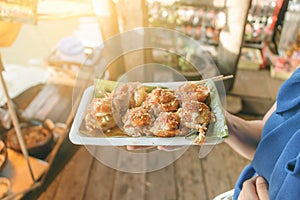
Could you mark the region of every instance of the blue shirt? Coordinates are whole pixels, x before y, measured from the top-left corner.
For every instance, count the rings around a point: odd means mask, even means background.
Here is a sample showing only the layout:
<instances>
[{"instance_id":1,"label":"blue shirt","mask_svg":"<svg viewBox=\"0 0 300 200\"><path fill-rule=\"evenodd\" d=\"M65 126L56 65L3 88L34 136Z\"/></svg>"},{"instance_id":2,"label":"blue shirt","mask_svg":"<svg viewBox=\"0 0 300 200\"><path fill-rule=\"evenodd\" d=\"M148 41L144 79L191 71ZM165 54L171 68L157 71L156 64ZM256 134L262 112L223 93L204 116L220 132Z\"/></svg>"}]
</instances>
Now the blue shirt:
<instances>
[{"instance_id":1,"label":"blue shirt","mask_svg":"<svg viewBox=\"0 0 300 200\"><path fill-rule=\"evenodd\" d=\"M242 187L243 182L257 174L265 178L269 185L269 191L270 199L278 199L282 200L286 199L290 200L296 199L300 199L300 66L288 80L283 83L279 90L277 100L277 107L275 112L270 116L263 129L262 134L262 138L258 146L253 160L251 164L245 167L240 176L235 187L234 199L237 199Z\"/></svg>"}]
</instances>

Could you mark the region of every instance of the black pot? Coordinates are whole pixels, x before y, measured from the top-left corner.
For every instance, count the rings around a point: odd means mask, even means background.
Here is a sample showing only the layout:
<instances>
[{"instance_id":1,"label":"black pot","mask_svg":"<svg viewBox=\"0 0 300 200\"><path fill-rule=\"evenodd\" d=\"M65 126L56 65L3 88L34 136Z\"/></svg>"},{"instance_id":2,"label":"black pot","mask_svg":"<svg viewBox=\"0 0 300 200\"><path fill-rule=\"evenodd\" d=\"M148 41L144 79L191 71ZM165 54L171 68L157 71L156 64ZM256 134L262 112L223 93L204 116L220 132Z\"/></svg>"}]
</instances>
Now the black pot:
<instances>
[{"instance_id":1,"label":"black pot","mask_svg":"<svg viewBox=\"0 0 300 200\"><path fill-rule=\"evenodd\" d=\"M41 125L21 124L20 126L21 130L27 150L28 150L28 154L32 156L40 159L44 159L50 152L52 149L54 145L54 141L52 131L49 130ZM7 147L22 153L16 133L15 129L14 128L9 131L8 132L6 136L6 143Z\"/></svg>"}]
</instances>

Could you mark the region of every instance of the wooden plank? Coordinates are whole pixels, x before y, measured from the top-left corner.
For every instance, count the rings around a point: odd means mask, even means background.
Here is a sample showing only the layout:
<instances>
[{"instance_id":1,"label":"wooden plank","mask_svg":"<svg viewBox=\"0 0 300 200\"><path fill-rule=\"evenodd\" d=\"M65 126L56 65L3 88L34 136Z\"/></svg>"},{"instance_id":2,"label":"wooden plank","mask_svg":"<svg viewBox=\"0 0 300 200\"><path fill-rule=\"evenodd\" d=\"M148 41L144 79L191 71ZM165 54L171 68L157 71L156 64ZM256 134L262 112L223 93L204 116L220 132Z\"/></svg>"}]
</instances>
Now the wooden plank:
<instances>
[{"instance_id":1,"label":"wooden plank","mask_svg":"<svg viewBox=\"0 0 300 200\"><path fill-rule=\"evenodd\" d=\"M177 198L175 199L182 200L204 199L208 199L205 182L204 175L202 168L201 160L198 158L199 150L199 146L191 146L175 163L175 175L177 194Z\"/></svg>"},{"instance_id":2,"label":"wooden plank","mask_svg":"<svg viewBox=\"0 0 300 200\"><path fill-rule=\"evenodd\" d=\"M49 113L47 117L48 118L49 118L56 121L54 122L62 122L62 123L66 122L67 119L72 110L73 103L72 100L73 87L60 85L57 85L57 94L53 94L56 95L57 95L59 100L58 101Z\"/></svg>"},{"instance_id":3,"label":"wooden plank","mask_svg":"<svg viewBox=\"0 0 300 200\"><path fill-rule=\"evenodd\" d=\"M68 116L71 111L72 105L72 96L73 88L69 86L60 85L56 85L50 84L45 86L35 97L21 115L26 119L31 119L44 120L47 118L49 118L56 122L65 122Z\"/></svg>"},{"instance_id":4,"label":"wooden plank","mask_svg":"<svg viewBox=\"0 0 300 200\"><path fill-rule=\"evenodd\" d=\"M36 96L43 88L44 86L43 84L39 84L39 85L32 87L22 93L13 99L13 100L16 104L18 108L22 110L25 109Z\"/></svg>"},{"instance_id":5,"label":"wooden plank","mask_svg":"<svg viewBox=\"0 0 300 200\"><path fill-rule=\"evenodd\" d=\"M174 174L175 174L174 163L173 163L161 169L147 173L146 176L146 183L145 200L153 200L151 199L160 200L172 200L176 199L177 194L176 181ZM170 152L163 152L163 151L160 153L172 153ZM150 162L154 162L152 161L148 161L148 163Z\"/></svg>"},{"instance_id":6,"label":"wooden plank","mask_svg":"<svg viewBox=\"0 0 300 200\"><path fill-rule=\"evenodd\" d=\"M102 153L106 153L109 154L112 160L113 161L118 156L116 152L108 150L115 147L97 147L95 150L95 157L93 160L90 170L89 178L87 184L85 192L84 199L104 199L102 200L110 199L112 198L114 181L115 179L116 170L107 166L101 162L102 154Z\"/></svg>"},{"instance_id":7,"label":"wooden plank","mask_svg":"<svg viewBox=\"0 0 300 200\"><path fill-rule=\"evenodd\" d=\"M58 200L71 199L82 199L84 194L85 186L88 179L89 173L93 158L89 152L87 151L85 147L81 147L76 153L72 159L71 159L60 173L61 179L58 185L56 193L54 197L54 199Z\"/></svg>"},{"instance_id":8,"label":"wooden plank","mask_svg":"<svg viewBox=\"0 0 300 200\"><path fill-rule=\"evenodd\" d=\"M56 95L57 91L57 88L53 85L46 85L42 90L34 99L24 111L21 116L27 119L33 119L44 120L49 113L51 109L52 109L59 99L60 98Z\"/></svg>"},{"instance_id":9,"label":"wooden plank","mask_svg":"<svg viewBox=\"0 0 300 200\"><path fill-rule=\"evenodd\" d=\"M39 85L34 87L27 90L19 96L14 99L14 101L19 109L23 110L22 117L26 119L32 119L43 120L49 118L56 122L65 122L67 118L71 111L72 105L72 98L73 86L58 85L52 84L48 84L46 85Z\"/></svg>"},{"instance_id":10,"label":"wooden plank","mask_svg":"<svg viewBox=\"0 0 300 200\"><path fill-rule=\"evenodd\" d=\"M53 181L47 188L45 192L44 192L40 195L39 200L53 200L59 185L59 183L61 180L62 176L57 176Z\"/></svg>"},{"instance_id":11,"label":"wooden plank","mask_svg":"<svg viewBox=\"0 0 300 200\"><path fill-rule=\"evenodd\" d=\"M145 175L144 173L140 174L129 173L118 171L116 174L114 189L112 200L120 200L118 199L127 200L138 199L142 199L144 198L145 188Z\"/></svg>"},{"instance_id":12,"label":"wooden plank","mask_svg":"<svg viewBox=\"0 0 300 200\"><path fill-rule=\"evenodd\" d=\"M244 166L250 162L246 159L242 157L235 152L226 144L222 143L215 146L214 148L208 156L201 160L202 164L202 168L204 175L204 182L207 187L208 199L212 199L216 196L221 193L229 190L233 188L238 177L240 173Z\"/></svg>"},{"instance_id":13,"label":"wooden plank","mask_svg":"<svg viewBox=\"0 0 300 200\"><path fill-rule=\"evenodd\" d=\"M120 149L118 161L118 165L119 169L122 169L123 171L117 171L116 174L114 183L114 187L113 191L112 200L117 200L122 199L126 200L139 199L144 199L145 189L146 174L144 173L134 173L135 166L139 166L140 165L143 169L146 165L146 156L145 156L141 158L140 157L135 155L137 153L145 153L144 149L139 151L140 152L126 152L125 148L121 147L120 148ZM129 173L125 172L124 173L125 169L129 171Z\"/></svg>"}]
</instances>

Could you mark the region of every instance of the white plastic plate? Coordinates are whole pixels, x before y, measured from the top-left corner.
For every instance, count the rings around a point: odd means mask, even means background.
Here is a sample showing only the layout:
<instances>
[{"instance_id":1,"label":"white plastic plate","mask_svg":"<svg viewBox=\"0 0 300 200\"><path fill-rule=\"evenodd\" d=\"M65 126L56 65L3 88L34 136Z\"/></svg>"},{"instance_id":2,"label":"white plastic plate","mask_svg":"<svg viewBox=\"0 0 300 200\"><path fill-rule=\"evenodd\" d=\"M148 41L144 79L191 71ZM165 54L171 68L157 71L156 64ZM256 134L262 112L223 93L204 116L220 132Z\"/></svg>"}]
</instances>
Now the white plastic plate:
<instances>
[{"instance_id":1,"label":"white plastic plate","mask_svg":"<svg viewBox=\"0 0 300 200\"><path fill-rule=\"evenodd\" d=\"M90 136L86 134L81 131L82 127L82 123L84 119L86 110L92 99L94 94L94 86L90 86L84 92L70 131L69 136L71 142L78 145L88 145L111 146L123 146L127 145L148 146L157 146L164 145L162 146L170 145L175 146L190 145L194 145L193 139L182 136L172 137L168 138L154 137L119 137L121 136L113 137L106 137L101 134L103 136ZM221 142L228 136L228 132L223 111L217 90L213 81L207 81L208 85L211 91L211 104L210 106L215 115L217 119L212 131L208 133L204 142L202 145L213 145L217 144ZM174 88L184 83L185 82L174 82L170 83L148 83L144 85L151 86L161 86L175 89Z\"/></svg>"}]
</instances>

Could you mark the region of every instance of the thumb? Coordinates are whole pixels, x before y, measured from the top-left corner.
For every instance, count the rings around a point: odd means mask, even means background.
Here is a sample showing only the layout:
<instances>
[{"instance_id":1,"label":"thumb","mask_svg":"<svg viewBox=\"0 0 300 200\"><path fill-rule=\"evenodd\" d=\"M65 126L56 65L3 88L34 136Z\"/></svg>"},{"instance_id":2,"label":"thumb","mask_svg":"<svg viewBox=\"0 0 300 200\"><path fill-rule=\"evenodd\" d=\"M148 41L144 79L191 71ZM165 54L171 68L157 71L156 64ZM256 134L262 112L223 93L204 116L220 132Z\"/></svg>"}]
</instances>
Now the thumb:
<instances>
[{"instance_id":1,"label":"thumb","mask_svg":"<svg viewBox=\"0 0 300 200\"><path fill-rule=\"evenodd\" d=\"M268 185L264 178L259 176L258 178L257 176L256 183L256 187L258 196L260 200L269 200Z\"/></svg>"}]
</instances>

